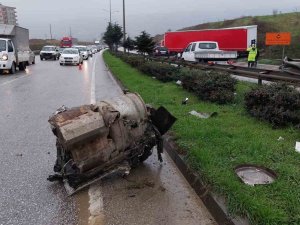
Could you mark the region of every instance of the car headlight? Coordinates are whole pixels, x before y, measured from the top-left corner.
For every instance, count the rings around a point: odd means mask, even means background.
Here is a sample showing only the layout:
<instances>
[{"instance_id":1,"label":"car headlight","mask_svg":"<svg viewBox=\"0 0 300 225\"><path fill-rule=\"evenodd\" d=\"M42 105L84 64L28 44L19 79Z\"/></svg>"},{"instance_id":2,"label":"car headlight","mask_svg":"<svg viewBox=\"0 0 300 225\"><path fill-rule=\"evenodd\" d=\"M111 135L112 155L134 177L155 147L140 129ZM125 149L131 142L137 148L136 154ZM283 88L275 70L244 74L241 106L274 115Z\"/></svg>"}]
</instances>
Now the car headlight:
<instances>
[{"instance_id":1,"label":"car headlight","mask_svg":"<svg viewBox=\"0 0 300 225\"><path fill-rule=\"evenodd\" d=\"M3 56L2 54L1 60L3 61L7 61L8 59L8 55L4 54Z\"/></svg>"}]
</instances>

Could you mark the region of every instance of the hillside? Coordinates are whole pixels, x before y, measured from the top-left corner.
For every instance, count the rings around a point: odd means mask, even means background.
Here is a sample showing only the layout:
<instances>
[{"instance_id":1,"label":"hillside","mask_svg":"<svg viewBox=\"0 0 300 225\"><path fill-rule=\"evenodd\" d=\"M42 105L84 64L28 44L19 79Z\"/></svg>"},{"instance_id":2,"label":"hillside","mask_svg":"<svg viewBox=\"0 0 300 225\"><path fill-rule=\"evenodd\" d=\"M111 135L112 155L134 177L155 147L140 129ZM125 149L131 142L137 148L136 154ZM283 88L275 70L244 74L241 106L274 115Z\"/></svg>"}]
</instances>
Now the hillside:
<instances>
[{"instance_id":1,"label":"hillside","mask_svg":"<svg viewBox=\"0 0 300 225\"><path fill-rule=\"evenodd\" d=\"M225 28L230 27L250 25L258 25L258 46L264 53L265 57L281 57L282 51L282 47L278 46L266 47L265 44L265 36L266 32L292 32L292 42L291 46L287 47L286 50L288 56L293 57L300 58L300 12L296 12L294 13L290 13L270 15L265 16L245 17L230 20L226 20L219 22L206 23L184 28L179 30L189 30L210 29ZM158 35L154 38L157 40L162 39L163 35Z\"/></svg>"}]
</instances>

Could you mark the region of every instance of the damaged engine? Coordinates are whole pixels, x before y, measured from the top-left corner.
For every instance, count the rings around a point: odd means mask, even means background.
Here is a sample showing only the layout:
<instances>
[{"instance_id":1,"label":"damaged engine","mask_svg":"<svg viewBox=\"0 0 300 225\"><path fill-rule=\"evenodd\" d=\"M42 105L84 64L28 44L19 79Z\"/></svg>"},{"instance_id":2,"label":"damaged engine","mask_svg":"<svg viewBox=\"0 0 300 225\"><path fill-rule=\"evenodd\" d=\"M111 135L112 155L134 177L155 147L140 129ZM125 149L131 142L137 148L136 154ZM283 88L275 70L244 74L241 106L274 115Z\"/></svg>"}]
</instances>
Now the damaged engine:
<instances>
[{"instance_id":1,"label":"damaged engine","mask_svg":"<svg viewBox=\"0 0 300 225\"><path fill-rule=\"evenodd\" d=\"M163 151L163 140L161 136L166 133L176 120L164 107L160 107L158 110L146 105L138 94L128 93L119 97L104 101L99 102L94 105L86 105L79 107L69 109L63 108L57 111L49 120L53 132L57 139L57 158L54 167L54 175L49 176L48 181L63 180L68 192L71 194L110 174L117 172L124 174L128 174L131 167L135 167L141 162L147 159L152 153L153 147L157 145L158 157L162 161L161 154Z\"/></svg>"}]
</instances>

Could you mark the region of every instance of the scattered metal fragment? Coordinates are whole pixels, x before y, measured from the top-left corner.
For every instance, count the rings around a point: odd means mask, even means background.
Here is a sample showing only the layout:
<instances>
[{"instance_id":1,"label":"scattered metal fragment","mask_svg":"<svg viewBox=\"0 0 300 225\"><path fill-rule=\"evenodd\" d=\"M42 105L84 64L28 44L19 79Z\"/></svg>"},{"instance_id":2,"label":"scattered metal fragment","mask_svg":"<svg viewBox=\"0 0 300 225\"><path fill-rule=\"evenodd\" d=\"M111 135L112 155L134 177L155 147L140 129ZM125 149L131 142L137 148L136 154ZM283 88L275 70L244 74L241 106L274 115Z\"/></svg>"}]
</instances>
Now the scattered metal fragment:
<instances>
[{"instance_id":1,"label":"scattered metal fragment","mask_svg":"<svg viewBox=\"0 0 300 225\"><path fill-rule=\"evenodd\" d=\"M277 176L275 172L267 168L259 166L247 164L243 165L241 165L235 168L235 172L242 181L244 183L251 186L260 185L264 185L272 183L276 180Z\"/></svg>"},{"instance_id":2,"label":"scattered metal fragment","mask_svg":"<svg viewBox=\"0 0 300 225\"><path fill-rule=\"evenodd\" d=\"M55 115L56 115L63 112L67 111L69 109L67 107L63 105L64 106L62 106L58 109L56 110Z\"/></svg>"},{"instance_id":3,"label":"scattered metal fragment","mask_svg":"<svg viewBox=\"0 0 300 225\"><path fill-rule=\"evenodd\" d=\"M188 103L189 98L184 98L186 99L182 100L182 104L185 105Z\"/></svg>"},{"instance_id":4,"label":"scattered metal fragment","mask_svg":"<svg viewBox=\"0 0 300 225\"><path fill-rule=\"evenodd\" d=\"M190 114L199 118L204 119L208 119L208 118L217 116L218 114L217 112L207 113L198 112L194 110L188 113L190 113Z\"/></svg>"},{"instance_id":5,"label":"scattered metal fragment","mask_svg":"<svg viewBox=\"0 0 300 225\"><path fill-rule=\"evenodd\" d=\"M280 141L284 141L284 138L280 136L277 140Z\"/></svg>"},{"instance_id":6,"label":"scattered metal fragment","mask_svg":"<svg viewBox=\"0 0 300 225\"><path fill-rule=\"evenodd\" d=\"M176 83L177 85L182 86L182 81L178 80Z\"/></svg>"},{"instance_id":7,"label":"scattered metal fragment","mask_svg":"<svg viewBox=\"0 0 300 225\"><path fill-rule=\"evenodd\" d=\"M300 153L300 142L296 142L296 144L295 148L296 152Z\"/></svg>"},{"instance_id":8,"label":"scattered metal fragment","mask_svg":"<svg viewBox=\"0 0 300 225\"><path fill-rule=\"evenodd\" d=\"M131 168L146 160L152 153L154 146L157 146L158 154L158 159L162 161L161 153L163 152L163 140L161 136L171 127L176 120L165 108L161 107L157 110L151 107L146 105L138 94L129 93L109 100L99 102L94 105L86 105L70 109L64 108L57 111L49 120L53 132L57 139L57 158L54 167L55 174L48 177L48 181L63 180L67 191L69 195L73 194L85 187L105 177L114 173L120 173L123 175L128 175Z\"/></svg>"}]
</instances>

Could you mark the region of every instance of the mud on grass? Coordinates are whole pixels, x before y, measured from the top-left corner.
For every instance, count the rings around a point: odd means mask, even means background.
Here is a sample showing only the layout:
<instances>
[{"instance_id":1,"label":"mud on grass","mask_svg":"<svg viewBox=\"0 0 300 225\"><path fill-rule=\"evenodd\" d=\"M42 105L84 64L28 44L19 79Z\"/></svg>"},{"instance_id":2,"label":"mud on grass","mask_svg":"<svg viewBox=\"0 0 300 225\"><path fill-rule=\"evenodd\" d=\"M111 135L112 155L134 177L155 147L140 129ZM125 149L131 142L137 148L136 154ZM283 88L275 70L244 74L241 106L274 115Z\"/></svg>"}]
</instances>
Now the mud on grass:
<instances>
[{"instance_id":1,"label":"mud on grass","mask_svg":"<svg viewBox=\"0 0 300 225\"><path fill-rule=\"evenodd\" d=\"M254 84L239 82L236 98L233 104L222 106L200 101L194 96L173 83L162 83L143 74L106 52L103 57L113 73L127 88L140 94L146 102L157 107L161 105L165 106L178 120L172 129L176 136L176 142L182 149L186 149L188 156L188 163L199 172L215 192L226 196L229 208L231 213L249 217L252 224L267 225L283 225L300 224L300 165L300 154L295 151L295 142L300 140L300 132L291 128L275 130L268 124L249 117L243 106L244 93L249 90ZM252 187L242 184L234 173L234 169L237 165L246 163L257 164L273 169L278 175L277 181L269 185ZM192 110L203 112L218 112L218 116L205 120L189 115ZM189 98L189 104L184 106L180 102L187 97ZM283 137L285 141L277 141L278 137Z\"/></svg>"}]
</instances>

